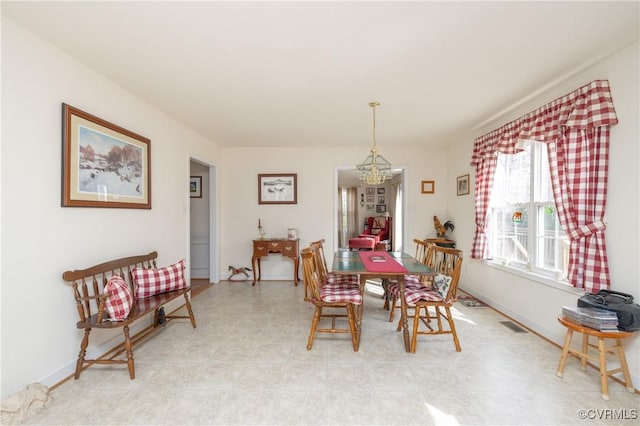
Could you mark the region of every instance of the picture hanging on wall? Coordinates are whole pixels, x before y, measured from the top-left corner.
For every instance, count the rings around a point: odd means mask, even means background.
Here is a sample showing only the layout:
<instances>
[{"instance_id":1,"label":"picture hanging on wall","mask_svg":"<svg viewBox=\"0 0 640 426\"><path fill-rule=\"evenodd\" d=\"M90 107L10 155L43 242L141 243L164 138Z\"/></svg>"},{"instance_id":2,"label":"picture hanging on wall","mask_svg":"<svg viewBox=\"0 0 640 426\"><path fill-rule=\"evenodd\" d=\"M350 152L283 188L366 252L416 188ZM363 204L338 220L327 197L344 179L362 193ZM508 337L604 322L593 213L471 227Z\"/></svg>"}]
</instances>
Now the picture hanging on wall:
<instances>
[{"instance_id":1,"label":"picture hanging on wall","mask_svg":"<svg viewBox=\"0 0 640 426\"><path fill-rule=\"evenodd\" d=\"M421 184L422 188L421 189L421 193L424 194L434 194L435 192L435 181L431 180L427 181L422 181Z\"/></svg>"},{"instance_id":2,"label":"picture hanging on wall","mask_svg":"<svg viewBox=\"0 0 640 426\"><path fill-rule=\"evenodd\" d=\"M297 204L297 174L258 174L258 192L259 204Z\"/></svg>"},{"instance_id":3,"label":"picture hanging on wall","mask_svg":"<svg viewBox=\"0 0 640 426\"><path fill-rule=\"evenodd\" d=\"M469 185L469 174L468 174L457 177L457 194L458 196L462 195L466 195L469 194L470 190Z\"/></svg>"},{"instance_id":4,"label":"picture hanging on wall","mask_svg":"<svg viewBox=\"0 0 640 426\"><path fill-rule=\"evenodd\" d=\"M200 176L191 176L190 179L190 197L193 198L202 198L202 177Z\"/></svg>"},{"instance_id":5,"label":"picture hanging on wall","mask_svg":"<svg viewBox=\"0 0 640 426\"><path fill-rule=\"evenodd\" d=\"M63 135L62 173L63 177L62 200L62 207L94 207L151 209L150 139L144 137L95 116L63 103L62 107L63 123L62 127Z\"/></svg>"},{"instance_id":6,"label":"picture hanging on wall","mask_svg":"<svg viewBox=\"0 0 640 426\"><path fill-rule=\"evenodd\" d=\"M376 213L385 213L386 211L386 205L384 204L379 204L377 205L376 206Z\"/></svg>"}]
</instances>

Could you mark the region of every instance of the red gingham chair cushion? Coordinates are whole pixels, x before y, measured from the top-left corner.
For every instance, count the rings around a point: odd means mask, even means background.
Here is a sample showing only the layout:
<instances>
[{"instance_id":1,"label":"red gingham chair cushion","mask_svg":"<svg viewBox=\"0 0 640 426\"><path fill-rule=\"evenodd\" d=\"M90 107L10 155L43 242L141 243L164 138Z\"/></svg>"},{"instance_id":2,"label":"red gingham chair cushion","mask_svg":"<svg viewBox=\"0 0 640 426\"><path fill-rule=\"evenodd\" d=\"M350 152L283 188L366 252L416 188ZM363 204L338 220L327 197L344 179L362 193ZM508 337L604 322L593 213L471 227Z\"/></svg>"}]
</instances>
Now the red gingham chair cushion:
<instances>
[{"instance_id":1,"label":"red gingham chair cushion","mask_svg":"<svg viewBox=\"0 0 640 426\"><path fill-rule=\"evenodd\" d=\"M133 302L133 298L128 284L118 275L113 275L104 287L104 294L109 296L105 302L105 309L110 320L117 321L121 321L127 318L131 310Z\"/></svg>"},{"instance_id":2,"label":"red gingham chair cushion","mask_svg":"<svg viewBox=\"0 0 640 426\"><path fill-rule=\"evenodd\" d=\"M330 284L347 284L354 285L359 287L359 276L355 274L341 274L327 273L327 282Z\"/></svg>"},{"instance_id":3,"label":"red gingham chair cushion","mask_svg":"<svg viewBox=\"0 0 640 426\"><path fill-rule=\"evenodd\" d=\"M359 287L348 284L340 284L332 283L334 284L327 283L320 291L320 296L323 302L337 303L344 302L360 305L362 302L362 295L360 292Z\"/></svg>"},{"instance_id":4,"label":"red gingham chair cushion","mask_svg":"<svg viewBox=\"0 0 640 426\"><path fill-rule=\"evenodd\" d=\"M131 271L134 279L135 287L135 298L145 298L162 293L180 289L187 287L187 283L184 277L185 261L183 259L172 265L163 268L153 269L135 268Z\"/></svg>"},{"instance_id":5,"label":"red gingham chair cushion","mask_svg":"<svg viewBox=\"0 0 640 426\"><path fill-rule=\"evenodd\" d=\"M414 287L409 286L405 286L405 296L407 304L415 304L418 300L434 301L438 302L444 299L435 291L428 288L424 286ZM400 284L397 282L393 282L389 285L388 289L396 298L400 299Z\"/></svg>"},{"instance_id":6,"label":"red gingham chair cushion","mask_svg":"<svg viewBox=\"0 0 640 426\"><path fill-rule=\"evenodd\" d=\"M406 287L423 287L424 285L420 280L419 276L413 275L404 275L405 288ZM388 281L390 286L394 284L398 285L398 281L393 279Z\"/></svg>"}]
</instances>

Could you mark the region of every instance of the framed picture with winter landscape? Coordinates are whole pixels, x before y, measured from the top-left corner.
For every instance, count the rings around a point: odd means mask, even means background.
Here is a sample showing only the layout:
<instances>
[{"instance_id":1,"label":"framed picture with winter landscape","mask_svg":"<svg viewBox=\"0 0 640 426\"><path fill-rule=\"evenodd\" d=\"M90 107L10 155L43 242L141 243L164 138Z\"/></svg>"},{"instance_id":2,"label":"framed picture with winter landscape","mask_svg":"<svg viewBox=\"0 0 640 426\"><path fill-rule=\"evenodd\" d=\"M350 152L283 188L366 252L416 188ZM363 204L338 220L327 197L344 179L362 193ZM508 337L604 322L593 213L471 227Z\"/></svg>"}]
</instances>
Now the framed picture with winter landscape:
<instances>
[{"instance_id":1,"label":"framed picture with winter landscape","mask_svg":"<svg viewBox=\"0 0 640 426\"><path fill-rule=\"evenodd\" d=\"M259 204L297 204L297 174L258 174L258 200Z\"/></svg>"},{"instance_id":2,"label":"framed picture with winter landscape","mask_svg":"<svg viewBox=\"0 0 640 426\"><path fill-rule=\"evenodd\" d=\"M150 140L144 137L78 109L63 103L63 111L62 200L62 207L94 207L151 209Z\"/></svg>"}]
</instances>

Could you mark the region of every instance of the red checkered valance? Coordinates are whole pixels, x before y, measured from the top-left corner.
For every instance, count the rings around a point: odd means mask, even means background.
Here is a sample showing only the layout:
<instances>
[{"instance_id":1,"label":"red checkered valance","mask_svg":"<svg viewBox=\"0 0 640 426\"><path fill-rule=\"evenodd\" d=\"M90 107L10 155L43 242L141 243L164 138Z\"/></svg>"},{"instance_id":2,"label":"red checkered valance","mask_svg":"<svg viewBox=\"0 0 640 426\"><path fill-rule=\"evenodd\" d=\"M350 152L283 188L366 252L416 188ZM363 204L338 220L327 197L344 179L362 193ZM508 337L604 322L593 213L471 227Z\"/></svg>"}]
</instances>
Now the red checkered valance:
<instances>
[{"instance_id":1,"label":"red checkered valance","mask_svg":"<svg viewBox=\"0 0 640 426\"><path fill-rule=\"evenodd\" d=\"M544 142L550 142L559 138L564 128L582 129L614 125L618 122L609 88L609 82L605 80L595 80L584 86L495 130L475 140L471 164L475 166L483 159L495 157L498 152L508 154L518 152L516 145L519 140L534 140Z\"/></svg>"}]
</instances>

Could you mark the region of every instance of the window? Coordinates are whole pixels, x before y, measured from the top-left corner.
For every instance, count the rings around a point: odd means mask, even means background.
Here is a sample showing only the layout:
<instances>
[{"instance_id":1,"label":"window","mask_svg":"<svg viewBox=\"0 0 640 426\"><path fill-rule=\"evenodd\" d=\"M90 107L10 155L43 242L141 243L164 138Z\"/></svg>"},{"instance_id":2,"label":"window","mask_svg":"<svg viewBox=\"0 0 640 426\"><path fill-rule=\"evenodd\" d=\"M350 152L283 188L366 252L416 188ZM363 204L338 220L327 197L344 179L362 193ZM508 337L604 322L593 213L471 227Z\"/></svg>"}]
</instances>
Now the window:
<instances>
[{"instance_id":1,"label":"window","mask_svg":"<svg viewBox=\"0 0 640 426\"><path fill-rule=\"evenodd\" d=\"M552 192L546 146L542 142L528 141L523 146L524 150L514 154L498 154L488 218L488 235L489 251L492 259L506 266L560 280L566 280L568 259L569 241L559 223Z\"/></svg>"}]
</instances>

